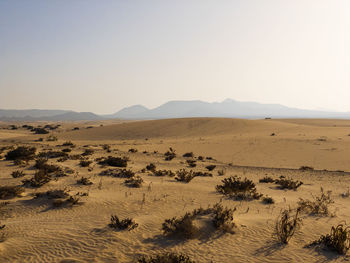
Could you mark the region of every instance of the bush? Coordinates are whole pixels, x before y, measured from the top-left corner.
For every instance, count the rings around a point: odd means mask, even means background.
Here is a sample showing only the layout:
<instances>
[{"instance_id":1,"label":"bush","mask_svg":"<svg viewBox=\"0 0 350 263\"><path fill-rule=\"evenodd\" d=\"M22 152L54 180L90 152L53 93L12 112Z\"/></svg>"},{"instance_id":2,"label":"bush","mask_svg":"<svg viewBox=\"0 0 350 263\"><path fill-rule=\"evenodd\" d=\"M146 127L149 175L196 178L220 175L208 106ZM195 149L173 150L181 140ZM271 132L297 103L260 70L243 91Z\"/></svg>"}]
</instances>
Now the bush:
<instances>
[{"instance_id":1,"label":"bush","mask_svg":"<svg viewBox=\"0 0 350 263\"><path fill-rule=\"evenodd\" d=\"M143 256L140 258L139 258L137 262L140 263L195 263L195 261L193 261L187 256L183 254L167 253L162 253L164 254L160 254L153 256L148 256L150 257Z\"/></svg>"},{"instance_id":2,"label":"bush","mask_svg":"<svg viewBox=\"0 0 350 263\"><path fill-rule=\"evenodd\" d=\"M107 165L117 167L127 167L128 158L127 157L119 158L121 157L116 157L108 156L108 157L103 159L100 161L99 162L100 165Z\"/></svg>"},{"instance_id":3,"label":"bush","mask_svg":"<svg viewBox=\"0 0 350 263\"><path fill-rule=\"evenodd\" d=\"M47 134L50 132L48 131L44 128L38 128L40 127L32 129L32 131L36 134Z\"/></svg>"},{"instance_id":4,"label":"bush","mask_svg":"<svg viewBox=\"0 0 350 263\"><path fill-rule=\"evenodd\" d=\"M260 179L259 180L260 183L274 183L275 181L272 177L266 176L264 178Z\"/></svg>"},{"instance_id":5,"label":"bush","mask_svg":"<svg viewBox=\"0 0 350 263\"><path fill-rule=\"evenodd\" d=\"M118 178L130 178L134 177L135 174L132 170L128 169L109 169L104 171L103 171L98 175L105 176L110 176Z\"/></svg>"},{"instance_id":6,"label":"bush","mask_svg":"<svg viewBox=\"0 0 350 263\"><path fill-rule=\"evenodd\" d=\"M86 177L81 177L81 179L77 180L77 184L88 185L92 185L93 183Z\"/></svg>"},{"instance_id":7,"label":"bush","mask_svg":"<svg viewBox=\"0 0 350 263\"><path fill-rule=\"evenodd\" d=\"M20 146L15 149L8 152L5 157L7 161L8 160L24 160L26 161L34 159L36 151L36 148L34 147Z\"/></svg>"},{"instance_id":8,"label":"bush","mask_svg":"<svg viewBox=\"0 0 350 263\"><path fill-rule=\"evenodd\" d=\"M11 174L11 175L13 178L17 178L25 176L25 173L23 171L17 170L15 172L14 170Z\"/></svg>"},{"instance_id":9,"label":"bush","mask_svg":"<svg viewBox=\"0 0 350 263\"><path fill-rule=\"evenodd\" d=\"M49 151L47 152L40 152L38 155L38 157L43 158L57 158L64 157L68 156L67 153L66 153L62 151Z\"/></svg>"},{"instance_id":10,"label":"bush","mask_svg":"<svg viewBox=\"0 0 350 263\"><path fill-rule=\"evenodd\" d=\"M70 148L66 148L61 150L63 151L61 152L68 153L72 151Z\"/></svg>"},{"instance_id":11,"label":"bush","mask_svg":"<svg viewBox=\"0 0 350 263\"><path fill-rule=\"evenodd\" d=\"M299 169L303 171L310 171L314 170L314 168L309 166L301 166Z\"/></svg>"},{"instance_id":12,"label":"bush","mask_svg":"<svg viewBox=\"0 0 350 263\"><path fill-rule=\"evenodd\" d=\"M170 170L154 170L153 173L154 176L167 176L171 177L175 176L175 173Z\"/></svg>"},{"instance_id":13,"label":"bush","mask_svg":"<svg viewBox=\"0 0 350 263\"><path fill-rule=\"evenodd\" d=\"M46 197L50 199L54 199L67 198L69 195L67 191L66 193L66 190L57 189L55 190L51 190L44 192L39 192L34 194L34 198L39 198Z\"/></svg>"},{"instance_id":14,"label":"bush","mask_svg":"<svg viewBox=\"0 0 350 263\"><path fill-rule=\"evenodd\" d=\"M175 149L174 151L170 146L169 150L170 151L168 151L164 154L165 158L166 161L170 161L176 157Z\"/></svg>"},{"instance_id":15,"label":"bush","mask_svg":"<svg viewBox=\"0 0 350 263\"><path fill-rule=\"evenodd\" d=\"M24 190L22 187L18 186L0 186L0 199L5 199L17 197L20 197Z\"/></svg>"},{"instance_id":16,"label":"bush","mask_svg":"<svg viewBox=\"0 0 350 263\"><path fill-rule=\"evenodd\" d=\"M279 177L281 178L275 180L275 184L278 184L280 189L296 190L304 183L300 181L295 181L291 179L288 179L283 176Z\"/></svg>"},{"instance_id":17,"label":"bush","mask_svg":"<svg viewBox=\"0 0 350 263\"><path fill-rule=\"evenodd\" d=\"M281 216L277 219L275 229L275 233L279 241L284 244L288 244L288 243L291 238L299 228L302 222L301 218L299 218L299 209L297 209L293 216L293 210L290 209L282 211Z\"/></svg>"},{"instance_id":18,"label":"bush","mask_svg":"<svg viewBox=\"0 0 350 263\"><path fill-rule=\"evenodd\" d=\"M58 140L57 136L51 135L47 137L46 141L57 141Z\"/></svg>"},{"instance_id":19,"label":"bush","mask_svg":"<svg viewBox=\"0 0 350 263\"><path fill-rule=\"evenodd\" d=\"M181 169L176 172L176 175L175 180L183 182L188 183L195 177L195 175L192 170L188 171L184 170L186 169Z\"/></svg>"},{"instance_id":20,"label":"bush","mask_svg":"<svg viewBox=\"0 0 350 263\"><path fill-rule=\"evenodd\" d=\"M130 148L128 151L128 152L133 153L139 152L137 151L139 150L132 148Z\"/></svg>"},{"instance_id":21,"label":"bush","mask_svg":"<svg viewBox=\"0 0 350 263\"><path fill-rule=\"evenodd\" d=\"M83 153L82 152L82 156L89 156L93 154L94 154L94 150L92 149L85 149Z\"/></svg>"},{"instance_id":22,"label":"bush","mask_svg":"<svg viewBox=\"0 0 350 263\"><path fill-rule=\"evenodd\" d=\"M93 162L90 160L81 160L79 163L80 166L83 167L87 167Z\"/></svg>"},{"instance_id":23,"label":"bush","mask_svg":"<svg viewBox=\"0 0 350 263\"><path fill-rule=\"evenodd\" d=\"M193 168L196 167L197 163L196 165L196 160L188 159L186 161L188 165L188 166Z\"/></svg>"},{"instance_id":24,"label":"bush","mask_svg":"<svg viewBox=\"0 0 350 263\"><path fill-rule=\"evenodd\" d=\"M124 183L126 186L136 188L140 188L142 185L144 181L143 180L140 176L135 176L125 180Z\"/></svg>"},{"instance_id":25,"label":"bush","mask_svg":"<svg viewBox=\"0 0 350 263\"><path fill-rule=\"evenodd\" d=\"M220 193L221 193L237 200L249 200L258 199L263 195L258 193L257 192L257 191L254 183L246 178L242 181L240 177L234 176L232 176L223 180L222 181L223 185L218 185L216 186L216 190Z\"/></svg>"},{"instance_id":26,"label":"bush","mask_svg":"<svg viewBox=\"0 0 350 263\"><path fill-rule=\"evenodd\" d=\"M156 167L156 165L152 163L150 163L150 164L146 166L146 169L150 171L155 171Z\"/></svg>"},{"instance_id":27,"label":"bush","mask_svg":"<svg viewBox=\"0 0 350 263\"><path fill-rule=\"evenodd\" d=\"M189 158L193 158L194 156L193 152L189 152L184 154L183 153L183 157Z\"/></svg>"},{"instance_id":28,"label":"bush","mask_svg":"<svg viewBox=\"0 0 350 263\"><path fill-rule=\"evenodd\" d=\"M218 176L223 176L225 174L225 170L223 169L219 170L218 171Z\"/></svg>"},{"instance_id":29,"label":"bush","mask_svg":"<svg viewBox=\"0 0 350 263\"><path fill-rule=\"evenodd\" d=\"M321 186L321 192L320 196L315 196L313 201L309 200L305 200L301 198L299 199L298 203L298 207L300 211L311 215L318 215L325 216L329 215L329 210L328 206L334 202L331 197L331 191L324 192L323 188Z\"/></svg>"},{"instance_id":30,"label":"bush","mask_svg":"<svg viewBox=\"0 0 350 263\"><path fill-rule=\"evenodd\" d=\"M262 203L265 204L274 204L275 202L273 198L271 197L265 196L267 197L263 197L262 199Z\"/></svg>"},{"instance_id":31,"label":"bush","mask_svg":"<svg viewBox=\"0 0 350 263\"><path fill-rule=\"evenodd\" d=\"M111 152L111 148L110 145L106 144L105 144L103 145L102 146L103 150L107 151L109 154Z\"/></svg>"},{"instance_id":32,"label":"bush","mask_svg":"<svg viewBox=\"0 0 350 263\"><path fill-rule=\"evenodd\" d=\"M63 172L61 167L56 165L50 164L47 163L47 159L43 158L38 158L37 160L36 158L36 162L34 166L34 167L45 172L46 173L50 174L55 173L59 173Z\"/></svg>"},{"instance_id":33,"label":"bush","mask_svg":"<svg viewBox=\"0 0 350 263\"><path fill-rule=\"evenodd\" d=\"M71 147L73 148L77 146L76 145L70 141L67 141L63 143L62 146Z\"/></svg>"},{"instance_id":34,"label":"bush","mask_svg":"<svg viewBox=\"0 0 350 263\"><path fill-rule=\"evenodd\" d=\"M111 222L107 225L110 227L119 230L126 230L126 228L129 232L139 226L138 225L133 219L129 218L123 219L124 220L119 220L118 216L114 215L111 216Z\"/></svg>"},{"instance_id":35,"label":"bush","mask_svg":"<svg viewBox=\"0 0 350 263\"><path fill-rule=\"evenodd\" d=\"M179 218L166 219L164 223L162 225L163 234L167 236L173 236L188 239L192 239L196 237L197 237L199 230L193 223L195 216L190 213L186 213L183 217Z\"/></svg>"},{"instance_id":36,"label":"bush","mask_svg":"<svg viewBox=\"0 0 350 263\"><path fill-rule=\"evenodd\" d=\"M350 231L349 226L345 226L345 225L340 224L334 228L334 225L331 229L331 233L326 235L322 235L319 239L306 246L307 247L323 245L330 249L335 251L340 254L347 254L345 253L349 250L350 244Z\"/></svg>"},{"instance_id":37,"label":"bush","mask_svg":"<svg viewBox=\"0 0 350 263\"><path fill-rule=\"evenodd\" d=\"M49 173L45 170L39 170L34 174L33 178L29 179L22 180L23 185L28 185L34 187L40 187L47 183L51 181L52 177L50 173Z\"/></svg>"},{"instance_id":38,"label":"bush","mask_svg":"<svg viewBox=\"0 0 350 263\"><path fill-rule=\"evenodd\" d=\"M233 213L237 210L235 209L231 209L225 208L220 204L218 203L214 205L213 210L214 215L213 222L215 228L227 232L233 233L233 228L236 226L233 222Z\"/></svg>"},{"instance_id":39,"label":"bush","mask_svg":"<svg viewBox=\"0 0 350 263\"><path fill-rule=\"evenodd\" d=\"M197 177L197 176L202 177L212 177L214 176L210 173L208 172L204 172L198 171L196 172L194 172L194 176Z\"/></svg>"},{"instance_id":40,"label":"bush","mask_svg":"<svg viewBox=\"0 0 350 263\"><path fill-rule=\"evenodd\" d=\"M205 169L208 169L210 171L214 170L216 167L216 165L209 165L205 167L207 168Z\"/></svg>"}]
</instances>

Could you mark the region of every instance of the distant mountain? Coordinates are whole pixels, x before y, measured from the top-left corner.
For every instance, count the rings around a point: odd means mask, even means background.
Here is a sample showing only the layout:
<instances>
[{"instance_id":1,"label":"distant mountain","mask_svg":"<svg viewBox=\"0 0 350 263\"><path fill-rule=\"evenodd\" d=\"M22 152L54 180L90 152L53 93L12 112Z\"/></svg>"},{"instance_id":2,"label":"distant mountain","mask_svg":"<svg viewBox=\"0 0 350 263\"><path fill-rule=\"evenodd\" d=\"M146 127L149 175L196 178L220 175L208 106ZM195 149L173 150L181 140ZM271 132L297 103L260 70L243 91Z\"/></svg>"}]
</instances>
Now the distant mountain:
<instances>
[{"instance_id":1,"label":"distant mountain","mask_svg":"<svg viewBox=\"0 0 350 263\"><path fill-rule=\"evenodd\" d=\"M242 102L230 99L227 99L222 102L218 102L210 103L197 100L191 101L171 101L153 109L147 109L139 105L126 108L112 115L114 118L129 119L156 119L173 118L196 117L222 117L245 118L263 118L267 117L276 118L350 118L350 112L338 113L340 112L331 112L311 110L307 110L292 108L277 104L264 104L253 102ZM141 109L138 111L134 111L134 107Z\"/></svg>"},{"instance_id":2,"label":"distant mountain","mask_svg":"<svg viewBox=\"0 0 350 263\"><path fill-rule=\"evenodd\" d=\"M317 110L306 110L288 107L278 104L265 104L253 102L243 102L230 99L227 99L221 102L215 102L211 103L197 100L189 101L170 101L160 106L153 109L149 109L141 105L136 105L124 108L116 113L108 115L99 115L89 112L79 112L59 110L0 110L0 121L35 121L39 120L50 121L68 121L87 120L120 119L158 119L175 118L198 117L217 117L240 118L248 118L252 119L257 118L329 118L350 119L350 112L336 112Z\"/></svg>"}]
</instances>

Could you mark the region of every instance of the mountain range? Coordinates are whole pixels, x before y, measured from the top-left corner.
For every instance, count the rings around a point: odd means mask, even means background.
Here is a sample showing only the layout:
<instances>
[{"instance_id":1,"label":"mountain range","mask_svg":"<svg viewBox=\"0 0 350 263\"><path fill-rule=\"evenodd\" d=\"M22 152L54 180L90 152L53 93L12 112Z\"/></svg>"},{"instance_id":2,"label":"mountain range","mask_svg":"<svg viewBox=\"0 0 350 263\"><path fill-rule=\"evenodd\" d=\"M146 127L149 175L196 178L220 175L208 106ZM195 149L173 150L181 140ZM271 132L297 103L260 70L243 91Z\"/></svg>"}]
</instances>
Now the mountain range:
<instances>
[{"instance_id":1,"label":"mountain range","mask_svg":"<svg viewBox=\"0 0 350 263\"><path fill-rule=\"evenodd\" d=\"M333 118L346 119L350 118L350 112L336 112L316 110L308 110L288 107L278 104L265 104L254 102L243 102L230 99L227 99L221 102L215 102L211 103L198 100L188 101L170 101L155 108L149 109L141 105L136 105L124 108L116 113L107 115L98 115L91 112L79 112L60 110L40 110L36 109L30 110L0 110L0 121L35 121L39 120L46 121L66 121L89 120L120 119L158 119L175 118L198 117L225 117L253 119L264 118Z\"/></svg>"}]
</instances>

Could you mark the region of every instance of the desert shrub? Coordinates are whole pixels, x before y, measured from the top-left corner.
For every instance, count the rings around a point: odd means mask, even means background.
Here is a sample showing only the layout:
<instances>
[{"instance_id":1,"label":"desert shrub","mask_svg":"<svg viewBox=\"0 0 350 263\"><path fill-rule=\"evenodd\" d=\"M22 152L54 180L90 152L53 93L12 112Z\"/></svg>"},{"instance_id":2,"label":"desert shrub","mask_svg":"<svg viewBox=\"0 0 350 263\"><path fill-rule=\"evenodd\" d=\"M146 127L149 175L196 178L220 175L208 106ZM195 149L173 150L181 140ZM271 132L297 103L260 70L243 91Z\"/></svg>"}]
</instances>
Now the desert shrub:
<instances>
[{"instance_id":1,"label":"desert shrub","mask_svg":"<svg viewBox=\"0 0 350 263\"><path fill-rule=\"evenodd\" d=\"M21 195L24 191L24 189L22 187L18 186L0 186L0 199L5 199L17 197L21 196Z\"/></svg>"},{"instance_id":2,"label":"desert shrub","mask_svg":"<svg viewBox=\"0 0 350 263\"><path fill-rule=\"evenodd\" d=\"M62 151L48 151L46 152L40 152L38 155L38 157L43 158L55 158L66 157L67 155L68 154Z\"/></svg>"},{"instance_id":3,"label":"desert shrub","mask_svg":"<svg viewBox=\"0 0 350 263\"><path fill-rule=\"evenodd\" d=\"M130 148L128 151L128 152L133 153L139 152L138 151L138 150L134 148Z\"/></svg>"},{"instance_id":4,"label":"desert shrub","mask_svg":"<svg viewBox=\"0 0 350 263\"><path fill-rule=\"evenodd\" d=\"M138 227L138 225L133 219L129 218L128 218L121 220L116 215L112 215L111 218L111 222L107 225L110 227L119 230L126 230L130 231Z\"/></svg>"},{"instance_id":5,"label":"desert shrub","mask_svg":"<svg viewBox=\"0 0 350 263\"><path fill-rule=\"evenodd\" d=\"M342 224L337 225L339 226L334 227L334 225L331 229L331 233L326 235L322 235L319 239L306 246L307 247L318 246L323 245L328 248L335 251L340 254L346 254L350 247L350 230L349 226L346 226Z\"/></svg>"},{"instance_id":6,"label":"desert shrub","mask_svg":"<svg viewBox=\"0 0 350 263\"><path fill-rule=\"evenodd\" d=\"M125 180L124 183L126 186L136 188L140 188L142 185L144 181L143 180L140 176L135 176Z\"/></svg>"},{"instance_id":7,"label":"desert shrub","mask_svg":"<svg viewBox=\"0 0 350 263\"><path fill-rule=\"evenodd\" d=\"M184 169L181 169L177 171L176 174L175 180L187 183L189 183L195 176L194 172L192 170L188 171Z\"/></svg>"},{"instance_id":8,"label":"desert shrub","mask_svg":"<svg viewBox=\"0 0 350 263\"><path fill-rule=\"evenodd\" d=\"M118 178L130 178L134 177L135 173L132 170L128 169L108 169L103 171L98 175L105 176L110 176Z\"/></svg>"},{"instance_id":9,"label":"desert shrub","mask_svg":"<svg viewBox=\"0 0 350 263\"><path fill-rule=\"evenodd\" d=\"M55 199L52 204L53 206L57 208L58 207L67 206L72 207L72 206L81 204L80 200L80 196L79 193L75 195L68 195L68 198L62 199L63 198L57 199Z\"/></svg>"},{"instance_id":10,"label":"desert shrub","mask_svg":"<svg viewBox=\"0 0 350 263\"><path fill-rule=\"evenodd\" d=\"M74 160L84 160L84 156L83 158L80 154L71 154L73 155L69 155L67 159Z\"/></svg>"},{"instance_id":11,"label":"desert shrub","mask_svg":"<svg viewBox=\"0 0 350 263\"><path fill-rule=\"evenodd\" d=\"M213 210L214 215L213 222L215 228L221 230L225 232L229 232L233 233L233 227L234 229L235 225L233 222L233 213L234 213L236 209L233 209L225 208L220 204L218 203L214 205Z\"/></svg>"},{"instance_id":12,"label":"desert shrub","mask_svg":"<svg viewBox=\"0 0 350 263\"><path fill-rule=\"evenodd\" d=\"M298 169L304 171L310 171L314 170L314 168L309 166L302 166Z\"/></svg>"},{"instance_id":13,"label":"desert shrub","mask_svg":"<svg viewBox=\"0 0 350 263\"><path fill-rule=\"evenodd\" d=\"M275 180L275 184L278 184L280 189L297 190L303 183L304 182L298 181L293 181L295 180L288 178L283 177L285 176L281 176L280 178Z\"/></svg>"},{"instance_id":14,"label":"desert shrub","mask_svg":"<svg viewBox=\"0 0 350 263\"><path fill-rule=\"evenodd\" d=\"M17 178L25 176L25 173L23 171L17 170L15 172L14 170L11 174L11 175L13 178Z\"/></svg>"},{"instance_id":15,"label":"desert shrub","mask_svg":"<svg viewBox=\"0 0 350 263\"><path fill-rule=\"evenodd\" d=\"M204 159L204 157L202 156L198 156L197 159L203 161Z\"/></svg>"},{"instance_id":16,"label":"desert shrub","mask_svg":"<svg viewBox=\"0 0 350 263\"><path fill-rule=\"evenodd\" d=\"M193 152L188 152L184 154L183 153L183 157L189 158L193 158L194 156Z\"/></svg>"},{"instance_id":17,"label":"desert shrub","mask_svg":"<svg viewBox=\"0 0 350 263\"><path fill-rule=\"evenodd\" d=\"M111 152L111 148L110 145L106 144L105 144L103 145L102 146L103 150L107 151L109 154Z\"/></svg>"},{"instance_id":18,"label":"desert shrub","mask_svg":"<svg viewBox=\"0 0 350 263\"><path fill-rule=\"evenodd\" d=\"M183 254L167 253L161 253L163 254L159 254L152 256L147 256L149 257L144 256L140 257L137 262L140 263L195 263L195 261L192 261L188 256Z\"/></svg>"},{"instance_id":19,"label":"desert shrub","mask_svg":"<svg viewBox=\"0 0 350 263\"><path fill-rule=\"evenodd\" d=\"M295 233L300 227L302 220L299 216L299 209L298 209L294 212L293 210L289 209L283 211L282 212L279 218L277 219L275 227L275 234L277 238L280 242L284 244L288 244L289 241Z\"/></svg>"},{"instance_id":20,"label":"desert shrub","mask_svg":"<svg viewBox=\"0 0 350 263\"><path fill-rule=\"evenodd\" d=\"M100 161L99 162L100 165L107 165L117 167L127 167L128 158L127 157L119 158L121 157L116 157L108 156L108 157L103 159Z\"/></svg>"},{"instance_id":21,"label":"desert shrub","mask_svg":"<svg viewBox=\"0 0 350 263\"><path fill-rule=\"evenodd\" d=\"M266 196L262 198L262 203L265 204L274 204L275 202L273 198L268 196Z\"/></svg>"},{"instance_id":22,"label":"desert shrub","mask_svg":"<svg viewBox=\"0 0 350 263\"><path fill-rule=\"evenodd\" d=\"M50 132L48 131L44 128L36 127L38 128L33 128L32 131L36 134L47 134Z\"/></svg>"},{"instance_id":23,"label":"desert shrub","mask_svg":"<svg viewBox=\"0 0 350 263\"><path fill-rule=\"evenodd\" d=\"M246 178L242 181L240 177L234 176L232 176L223 180L222 181L223 185L218 185L217 184L216 189L218 192L235 199L238 200L248 200L259 199L262 195L257 192L255 185L252 181Z\"/></svg>"},{"instance_id":24,"label":"desert shrub","mask_svg":"<svg viewBox=\"0 0 350 263\"><path fill-rule=\"evenodd\" d=\"M28 160L17 159L13 161L13 164L19 166L23 167L27 165L25 164L28 164Z\"/></svg>"},{"instance_id":25,"label":"desert shrub","mask_svg":"<svg viewBox=\"0 0 350 263\"><path fill-rule=\"evenodd\" d=\"M79 163L80 166L83 167L87 167L93 162L90 160L81 160Z\"/></svg>"},{"instance_id":26,"label":"desert shrub","mask_svg":"<svg viewBox=\"0 0 350 263\"><path fill-rule=\"evenodd\" d=\"M51 181L52 177L52 175L45 170L39 170L34 174L33 178L29 179L26 179L22 180L23 185L27 186L36 187L40 187L47 183Z\"/></svg>"},{"instance_id":27,"label":"desert shrub","mask_svg":"<svg viewBox=\"0 0 350 263\"><path fill-rule=\"evenodd\" d=\"M207 168L205 169L208 169L210 171L214 170L216 167L216 165L209 165L205 167Z\"/></svg>"},{"instance_id":28,"label":"desert shrub","mask_svg":"<svg viewBox=\"0 0 350 263\"><path fill-rule=\"evenodd\" d=\"M70 148L66 148L61 150L63 151L61 152L68 153L72 151Z\"/></svg>"},{"instance_id":29,"label":"desert shrub","mask_svg":"<svg viewBox=\"0 0 350 263\"><path fill-rule=\"evenodd\" d=\"M183 217L177 218L175 217L170 219L166 219L164 223L162 225L163 234L167 236L174 236L183 238L188 239L192 239L196 237L197 237L199 230L193 223L193 221L195 217L194 215L190 213L186 213Z\"/></svg>"},{"instance_id":30,"label":"desert shrub","mask_svg":"<svg viewBox=\"0 0 350 263\"><path fill-rule=\"evenodd\" d=\"M46 140L47 141L57 141L58 140L57 136L51 135L47 137Z\"/></svg>"},{"instance_id":31,"label":"desert shrub","mask_svg":"<svg viewBox=\"0 0 350 263\"><path fill-rule=\"evenodd\" d=\"M194 172L194 176L197 177L197 176L202 177L212 177L214 176L210 173L208 172L204 172L198 171L196 172Z\"/></svg>"},{"instance_id":32,"label":"desert shrub","mask_svg":"<svg viewBox=\"0 0 350 263\"><path fill-rule=\"evenodd\" d=\"M259 182L262 183L274 183L275 181L272 177L266 176L261 179L259 179Z\"/></svg>"},{"instance_id":33,"label":"desert shrub","mask_svg":"<svg viewBox=\"0 0 350 263\"><path fill-rule=\"evenodd\" d=\"M47 159L43 158L39 158L37 159L36 160L36 164L35 162L34 167L45 172L46 173L50 174L55 173L59 173L63 172L61 167L57 165L49 164L47 163Z\"/></svg>"},{"instance_id":34,"label":"desert shrub","mask_svg":"<svg viewBox=\"0 0 350 263\"><path fill-rule=\"evenodd\" d=\"M167 161L169 161L175 158L176 156L175 150L170 147L168 151L164 154L166 162Z\"/></svg>"},{"instance_id":35,"label":"desert shrub","mask_svg":"<svg viewBox=\"0 0 350 263\"><path fill-rule=\"evenodd\" d=\"M34 159L36 151L36 148L34 147L20 146L15 149L8 152L5 156L6 160L24 160L26 161Z\"/></svg>"},{"instance_id":36,"label":"desert shrub","mask_svg":"<svg viewBox=\"0 0 350 263\"><path fill-rule=\"evenodd\" d=\"M196 167L197 163L196 165L196 160L191 159L187 159L186 161L188 165L188 166L194 168L192 167Z\"/></svg>"},{"instance_id":37,"label":"desert shrub","mask_svg":"<svg viewBox=\"0 0 350 263\"><path fill-rule=\"evenodd\" d=\"M156 167L156 165L154 163L150 163L150 164L146 166L146 169L149 171L155 171Z\"/></svg>"},{"instance_id":38,"label":"desert shrub","mask_svg":"<svg viewBox=\"0 0 350 263\"><path fill-rule=\"evenodd\" d=\"M91 185L93 184L90 180L89 178L85 177L81 177L81 179L77 180L77 184L87 185Z\"/></svg>"},{"instance_id":39,"label":"desert shrub","mask_svg":"<svg viewBox=\"0 0 350 263\"><path fill-rule=\"evenodd\" d=\"M299 199L298 203L298 207L300 211L308 214L315 215L321 215L325 216L329 215L329 210L328 206L333 203L334 203L333 199L331 197L331 191L324 192L323 188L321 186L321 191L320 196L313 196L314 200L305 200L301 198Z\"/></svg>"},{"instance_id":40,"label":"desert shrub","mask_svg":"<svg viewBox=\"0 0 350 263\"><path fill-rule=\"evenodd\" d=\"M89 156L93 154L94 154L94 150L92 149L85 149L83 153L82 152L82 156Z\"/></svg>"},{"instance_id":41,"label":"desert shrub","mask_svg":"<svg viewBox=\"0 0 350 263\"><path fill-rule=\"evenodd\" d=\"M175 173L170 170L154 170L153 173L154 176L167 176L171 177L175 176Z\"/></svg>"},{"instance_id":42,"label":"desert shrub","mask_svg":"<svg viewBox=\"0 0 350 263\"><path fill-rule=\"evenodd\" d=\"M222 169L217 171L218 175L218 176L222 176L225 175L225 171L226 170Z\"/></svg>"},{"instance_id":43,"label":"desert shrub","mask_svg":"<svg viewBox=\"0 0 350 263\"><path fill-rule=\"evenodd\" d=\"M63 143L62 146L69 147L74 147L72 148L76 147L76 145L70 141L67 141Z\"/></svg>"},{"instance_id":44,"label":"desert shrub","mask_svg":"<svg viewBox=\"0 0 350 263\"><path fill-rule=\"evenodd\" d=\"M213 158L211 157L206 157L207 160L213 160Z\"/></svg>"}]
</instances>

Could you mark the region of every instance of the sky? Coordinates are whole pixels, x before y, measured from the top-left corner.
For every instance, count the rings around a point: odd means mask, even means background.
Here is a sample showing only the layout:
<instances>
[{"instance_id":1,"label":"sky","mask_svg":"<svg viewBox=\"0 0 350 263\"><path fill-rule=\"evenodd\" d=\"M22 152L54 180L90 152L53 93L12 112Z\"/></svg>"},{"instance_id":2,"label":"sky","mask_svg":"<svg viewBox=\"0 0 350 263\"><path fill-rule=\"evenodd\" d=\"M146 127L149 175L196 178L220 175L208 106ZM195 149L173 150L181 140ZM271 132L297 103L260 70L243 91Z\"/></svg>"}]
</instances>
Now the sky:
<instances>
[{"instance_id":1,"label":"sky","mask_svg":"<svg viewBox=\"0 0 350 263\"><path fill-rule=\"evenodd\" d=\"M341 111L350 111L350 1L346 0L210 0L147 0L5 0L0 0L0 109L59 109L94 112L100 114L114 113L124 107L139 104L152 108L171 100L185 100L222 101L228 98L243 101L252 101L264 103L277 103L292 107L308 109L323 109Z\"/></svg>"}]
</instances>

